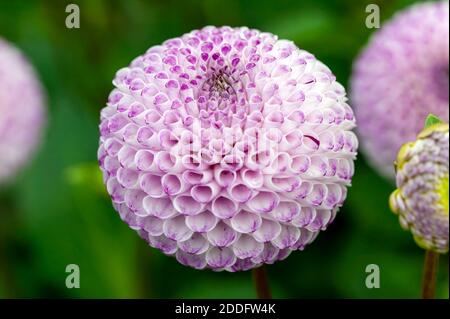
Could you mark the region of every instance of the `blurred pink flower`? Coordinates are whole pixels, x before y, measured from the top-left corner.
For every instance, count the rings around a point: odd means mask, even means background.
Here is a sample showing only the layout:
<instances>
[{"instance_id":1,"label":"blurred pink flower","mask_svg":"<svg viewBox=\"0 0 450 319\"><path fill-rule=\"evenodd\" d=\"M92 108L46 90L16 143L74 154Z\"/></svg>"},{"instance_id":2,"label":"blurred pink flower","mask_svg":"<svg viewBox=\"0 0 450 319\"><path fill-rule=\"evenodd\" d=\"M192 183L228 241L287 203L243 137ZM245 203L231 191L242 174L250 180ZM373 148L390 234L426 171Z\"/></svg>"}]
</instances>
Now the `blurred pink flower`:
<instances>
[{"instance_id":1,"label":"blurred pink flower","mask_svg":"<svg viewBox=\"0 0 450 319\"><path fill-rule=\"evenodd\" d=\"M247 28L205 27L150 48L145 54L136 58L129 66L118 71L114 80L115 89L111 92L107 105L101 112L99 160L108 191L120 216L152 246L176 257L180 263L199 269L206 268L233 271L245 270L285 258L294 250L301 250L332 222L338 209L342 205L353 174L358 139L351 130L355 125L354 114L346 102L345 91L328 68L309 53L299 49L290 41L278 40L276 36Z\"/></svg>"},{"instance_id":2,"label":"blurred pink flower","mask_svg":"<svg viewBox=\"0 0 450 319\"><path fill-rule=\"evenodd\" d=\"M40 140L42 128L46 117L43 92L42 88L31 65L21 53L14 47L0 38L0 183L10 179L29 159L32 153Z\"/></svg>"},{"instance_id":3,"label":"blurred pink flower","mask_svg":"<svg viewBox=\"0 0 450 319\"><path fill-rule=\"evenodd\" d=\"M399 149L403 143L414 139L416 135L422 128L424 120L429 113L435 114L448 122L449 116L449 7L448 1L417 4L401 12L374 34L366 48L355 63L351 85L351 101L358 119L358 133L362 142L362 148L371 163L381 174L393 180L395 176L393 162Z\"/></svg>"}]
</instances>

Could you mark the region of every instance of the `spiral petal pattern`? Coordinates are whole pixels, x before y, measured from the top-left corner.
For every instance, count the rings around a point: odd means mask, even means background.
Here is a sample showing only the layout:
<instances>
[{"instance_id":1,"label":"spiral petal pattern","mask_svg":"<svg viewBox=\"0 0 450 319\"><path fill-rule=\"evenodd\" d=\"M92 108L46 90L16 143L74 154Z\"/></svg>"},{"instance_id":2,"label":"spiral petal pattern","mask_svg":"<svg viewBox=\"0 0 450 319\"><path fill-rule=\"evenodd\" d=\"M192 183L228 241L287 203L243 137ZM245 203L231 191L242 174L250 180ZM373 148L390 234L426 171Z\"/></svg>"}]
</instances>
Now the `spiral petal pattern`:
<instances>
[{"instance_id":1,"label":"spiral petal pattern","mask_svg":"<svg viewBox=\"0 0 450 319\"><path fill-rule=\"evenodd\" d=\"M206 268L217 270L240 271L286 258L291 251L302 249L316 238L319 231L327 228L344 202L353 173L358 142L353 132L355 121L352 110L346 102L345 91L327 67L306 51L300 50L290 41L278 40L276 36L247 28L205 27L150 48L145 54L136 58L129 66L118 71L113 82L115 87L111 93L106 107L101 112L99 160L109 194L122 219L154 247L174 256L182 264L199 269Z\"/></svg>"}]
</instances>

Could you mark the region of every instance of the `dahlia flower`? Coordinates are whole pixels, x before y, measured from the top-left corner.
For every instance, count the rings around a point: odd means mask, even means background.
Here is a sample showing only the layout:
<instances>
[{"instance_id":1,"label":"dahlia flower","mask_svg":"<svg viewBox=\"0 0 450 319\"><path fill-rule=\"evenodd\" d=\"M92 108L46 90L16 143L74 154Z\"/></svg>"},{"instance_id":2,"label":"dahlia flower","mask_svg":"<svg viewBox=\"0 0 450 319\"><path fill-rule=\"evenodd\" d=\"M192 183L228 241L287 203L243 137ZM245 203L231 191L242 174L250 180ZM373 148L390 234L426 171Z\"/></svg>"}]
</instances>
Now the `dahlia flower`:
<instances>
[{"instance_id":1,"label":"dahlia flower","mask_svg":"<svg viewBox=\"0 0 450 319\"><path fill-rule=\"evenodd\" d=\"M384 176L392 179L394 175L393 164L398 150L402 144L413 139L423 126L423 119L430 113L435 114L447 122L449 118L449 2L447 1L418 4L400 13L373 35L367 47L354 64L354 70L351 82L351 101L358 119L358 133L361 137L363 150L371 164Z\"/></svg>"},{"instance_id":2,"label":"dahlia flower","mask_svg":"<svg viewBox=\"0 0 450 319\"><path fill-rule=\"evenodd\" d=\"M399 215L400 223L403 228L411 230L415 240L420 247L440 253L447 253L449 244L449 124L439 123L426 128L419 134L416 141L404 144L398 153L397 162L397 174L396 179L398 189L394 191L390 198L390 205L392 210Z\"/></svg>"},{"instance_id":3,"label":"dahlia flower","mask_svg":"<svg viewBox=\"0 0 450 319\"><path fill-rule=\"evenodd\" d=\"M205 27L150 48L145 54L134 59L130 66L118 71L113 82L115 86L101 114L99 160L109 194L122 219L153 247L175 257L181 263L198 269L207 268L232 271L247 270L265 263L273 263L286 257L294 250L301 250L331 223L344 200L352 177L358 140L351 130L355 125L352 111L346 102L345 91L327 67L306 51L300 50L290 41L278 40L276 36L247 28Z\"/></svg>"},{"instance_id":4,"label":"dahlia flower","mask_svg":"<svg viewBox=\"0 0 450 319\"><path fill-rule=\"evenodd\" d=\"M0 38L0 156L0 183L4 182L17 172L27 161L40 140L40 135L45 119L44 97L41 86L32 67L23 55L15 48Z\"/></svg>"}]
</instances>

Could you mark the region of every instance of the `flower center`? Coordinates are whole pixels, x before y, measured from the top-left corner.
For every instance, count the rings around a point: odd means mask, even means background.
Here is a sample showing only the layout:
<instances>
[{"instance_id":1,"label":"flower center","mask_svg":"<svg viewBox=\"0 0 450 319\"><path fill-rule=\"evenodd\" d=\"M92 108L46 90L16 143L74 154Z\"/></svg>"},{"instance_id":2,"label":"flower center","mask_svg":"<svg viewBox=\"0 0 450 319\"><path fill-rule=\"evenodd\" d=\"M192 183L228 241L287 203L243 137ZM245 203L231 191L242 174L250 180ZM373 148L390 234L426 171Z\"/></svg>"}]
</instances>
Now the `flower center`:
<instances>
[{"instance_id":1,"label":"flower center","mask_svg":"<svg viewBox=\"0 0 450 319\"><path fill-rule=\"evenodd\" d=\"M220 129L223 127L230 127L235 123L245 120L246 114L245 106L246 102L240 81L235 79L232 73L225 68L218 70L212 68L206 78L199 92L197 101L199 106L201 123L203 128L211 128Z\"/></svg>"}]
</instances>

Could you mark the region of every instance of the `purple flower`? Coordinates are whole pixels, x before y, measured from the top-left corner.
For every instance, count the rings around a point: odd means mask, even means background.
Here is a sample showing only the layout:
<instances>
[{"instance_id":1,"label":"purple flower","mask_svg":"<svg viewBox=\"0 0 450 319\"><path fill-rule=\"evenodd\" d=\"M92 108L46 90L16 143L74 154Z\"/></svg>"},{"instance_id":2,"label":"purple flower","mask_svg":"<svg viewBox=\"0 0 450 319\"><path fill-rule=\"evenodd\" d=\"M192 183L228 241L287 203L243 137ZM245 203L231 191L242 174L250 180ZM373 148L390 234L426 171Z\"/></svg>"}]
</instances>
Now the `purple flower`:
<instances>
[{"instance_id":1,"label":"purple flower","mask_svg":"<svg viewBox=\"0 0 450 319\"><path fill-rule=\"evenodd\" d=\"M394 176L393 163L398 150L403 143L414 139L416 133L421 130L424 118L430 113L436 114L444 120L449 121L449 1L437 2L418 4L400 13L382 27L379 32L374 34L369 44L354 65L353 77L351 81L351 96L358 123L358 131L362 141L362 147L368 159L381 174L389 178Z\"/></svg>"},{"instance_id":2,"label":"purple flower","mask_svg":"<svg viewBox=\"0 0 450 319\"><path fill-rule=\"evenodd\" d=\"M407 143L399 150L397 161L397 173L396 177L398 189L391 194L390 203L391 209L398 214L402 227L411 231L417 244L424 249L430 249L440 253L448 253L449 237L449 124L440 123L431 126L423 130L418 136L416 141Z\"/></svg>"},{"instance_id":3,"label":"purple flower","mask_svg":"<svg viewBox=\"0 0 450 319\"><path fill-rule=\"evenodd\" d=\"M0 38L0 183L10 179L29 159L32 153L40 140L41 133L46 116L44 104L44 98L42 88L32 67L23 55L15 48Z\"/></svg>"},{"instance_id":4,"label":"purple flower","mask_svg":"<svg viewBox=\"0 0 450 319\"><path fill-rule=\"evenodd\" d=\"M196 268L235 271L244 270L286 258L294 250L301 250L332 222L338 209L343 204L353 173L358 139L351 130L355 125L354 114L346 102L345 91L328 68L309 53L299 49L290 41L278 40L276 36L247 28L205 27L150 48L145 54L136 58L129 66L118 71L114 80L115 89L111 92L107 106L101 112L99 160L109 194L122 219L153 247L176 257L180 263Z\"/></svg>"}]
</instances>

